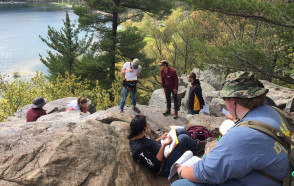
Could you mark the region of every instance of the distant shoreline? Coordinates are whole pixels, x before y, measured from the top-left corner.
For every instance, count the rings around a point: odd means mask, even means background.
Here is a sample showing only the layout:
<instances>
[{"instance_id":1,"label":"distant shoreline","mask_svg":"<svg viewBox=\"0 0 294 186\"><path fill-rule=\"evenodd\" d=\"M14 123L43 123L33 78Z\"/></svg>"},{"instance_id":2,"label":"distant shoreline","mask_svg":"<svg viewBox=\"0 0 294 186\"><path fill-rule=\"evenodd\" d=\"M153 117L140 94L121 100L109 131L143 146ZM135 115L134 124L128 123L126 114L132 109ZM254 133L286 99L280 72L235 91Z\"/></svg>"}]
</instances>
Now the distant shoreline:
<instances>
[{"instance_id":1,"label":"distant shoreline","mask_svg":"<svg viewBox=\"0 0 294 186\"><path fill-rule=\"evenodd\" d=\"M20 4L29 3L25 1L19 2L21 1L0 1L0 4Z\"/></svg>"}]
</instances>

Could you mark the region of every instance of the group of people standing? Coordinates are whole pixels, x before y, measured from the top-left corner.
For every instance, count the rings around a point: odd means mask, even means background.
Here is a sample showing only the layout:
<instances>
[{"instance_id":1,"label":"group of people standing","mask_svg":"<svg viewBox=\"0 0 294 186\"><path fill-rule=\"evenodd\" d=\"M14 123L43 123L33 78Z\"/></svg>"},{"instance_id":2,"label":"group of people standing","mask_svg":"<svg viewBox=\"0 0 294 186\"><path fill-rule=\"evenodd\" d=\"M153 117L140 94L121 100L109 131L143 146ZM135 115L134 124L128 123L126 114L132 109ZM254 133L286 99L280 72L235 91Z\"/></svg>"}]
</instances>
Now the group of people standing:
<instances>
[{"instance_id":1,"label":"group of people standing","mask_svg":"<svg viewBox=\"0 0 294 186\"><path fill-rule=\"evenodd\" d=\"M167 60L162 60L159 64L161 71L160 70L161 78L161 84L165 94L166 100L166 109L163 115L167 116L171 114L171 94L174 102L174 119L178 118L179 103L178 102L178 76L176 70L170 67ZM120 105L120 112L123 112L126 99L129 91L131 92L132 102L132 108L135 112L140 113L140 110L136 106L137 78L141 71L141 67L139 59L135 59L131 62L126 62L123 66L121 73L125 75L123 86L123 90L122 97ZM191 82L188 100L188 109L190 114L199 114L200 109L203 108L204 100L202 94L202 89L200 85L200 81L196 77L196 73L190 72L187 77L188 81Z\"/></svg>"}]
</instances>

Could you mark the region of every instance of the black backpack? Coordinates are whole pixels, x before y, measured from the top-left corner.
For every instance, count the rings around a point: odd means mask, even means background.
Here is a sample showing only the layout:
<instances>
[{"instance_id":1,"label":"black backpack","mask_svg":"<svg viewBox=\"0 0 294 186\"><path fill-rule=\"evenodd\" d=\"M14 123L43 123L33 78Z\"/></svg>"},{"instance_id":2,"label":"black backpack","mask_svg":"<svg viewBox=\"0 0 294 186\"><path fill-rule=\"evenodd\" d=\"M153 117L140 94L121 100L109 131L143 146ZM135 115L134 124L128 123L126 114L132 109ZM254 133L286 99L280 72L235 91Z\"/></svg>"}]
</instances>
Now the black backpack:
<instances>
[{"instance_id":1,"label":"black backpack","mask_svg":"<svg viewBox=\"0 0 294 186\"><path fill-rule=\"evenodd\" d=\"M262 122L256 121L252 121L250 120L241 122L235 126L238 127L249 127L255 129L264 133L275 139L277 141L286 149L287 149L289 157L290 165L288 172L286 176L282 181L264 172L260 171L257 171L266 177L284 186L294 186L294 173L293 169L294 165L294 133L293 135L294 129L294 120L281 110L279 108L272 106L279 114L285 123L285 124L289 131L285 134L271 125ZM292 172L293 170L293 174L292 176Z\"/></svg>"}]
</instances>

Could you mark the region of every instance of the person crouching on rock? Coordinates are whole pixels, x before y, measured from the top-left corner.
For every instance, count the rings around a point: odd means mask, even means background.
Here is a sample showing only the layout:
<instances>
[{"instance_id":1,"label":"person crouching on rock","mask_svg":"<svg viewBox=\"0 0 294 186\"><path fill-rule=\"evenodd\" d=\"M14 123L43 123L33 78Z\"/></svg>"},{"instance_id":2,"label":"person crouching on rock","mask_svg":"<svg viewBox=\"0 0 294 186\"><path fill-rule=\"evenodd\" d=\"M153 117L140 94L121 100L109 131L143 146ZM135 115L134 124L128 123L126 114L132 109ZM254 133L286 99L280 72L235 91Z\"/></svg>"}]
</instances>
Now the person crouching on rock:
<instances>
[{"instance_id":1,"label":"person crouching on rock","mask_svg":"<svg viewBox=\"0 0 294 186\"><path fill-rule=\"evenodd\" d=\"M46 99L45 101L42 97L38 97L33 100L33 104L32 108L27 111L26 117L26 121L29 122L33 122L35 121L40 117L47 114L45 110L44 111L42 107L46 104Z\"/></svg>"},{"instance_id":2,"label":"person crouching on rock","mask_svg":"<svg viewBox=\"0 0 294 186\"><path fill-rule=\"evenodd\" d=\"M148 167L152 172L161 176L169 177L169 175L171 166L183 155L186 150L196 150L204 147L199 147L203 145L198 145L198 142L192 139L187 135L185 130L181 128L177 130L178 139L179 143L172 152L165 160L164 155L164 151L165 147L171 143L172 141L171 137L167 137L167 133L166 133L157 139L152 139L144 135L148 130L147 124L145 116L140 115L136 115L132 120L130 124L130 133L128 136L131 154L134 159ZM169 138L166 142L160 144L161 139Z\"/></svg>"},{"instance_id":3,"label":"person crouching on rock","mask_svg":"<svg viewBox=\"0 0 294 186\"><path fill-rule=\"evenodd\" d=\"M86 113L88 109L88 102L87 98L82 97L78 97L78 99L70 102L67 106L66 112L67 111L80 111L84 113Z\"/></svg>"}]
</instances>

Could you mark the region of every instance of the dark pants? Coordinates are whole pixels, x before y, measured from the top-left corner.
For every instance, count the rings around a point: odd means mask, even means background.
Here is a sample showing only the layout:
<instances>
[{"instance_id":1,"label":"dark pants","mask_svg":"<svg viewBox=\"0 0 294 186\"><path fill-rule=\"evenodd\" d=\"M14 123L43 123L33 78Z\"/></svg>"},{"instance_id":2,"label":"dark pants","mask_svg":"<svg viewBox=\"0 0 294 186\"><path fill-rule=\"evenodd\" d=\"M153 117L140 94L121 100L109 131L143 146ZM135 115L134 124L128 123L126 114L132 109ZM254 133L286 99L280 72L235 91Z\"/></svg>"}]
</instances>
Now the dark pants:
<instances>
[{"instance_id":1,"label":"dark pants","mask_svg":"<svg viewBox=\"0 0 294 186\"><path fill-rule=\"evenodd\" d=\"M171 94L173 95L174 103L174 109L177 110L178 110L178 99L177 94L174 93L172 89L171 89L167 86L165 86L165 93L167 105L167 107L170 111L171 107Z\"/></svg>"},{"instance_id":2,"label":"dark pants","mask_svg":"<svg viewBox=\"0 0 294 186\"><path fill-rule=\"evenodd\" d=\"M189 114L195 115L193 114L199 114L200 110L196 111L193 111L189 109Z\"/></svg>"}]
</instances>

